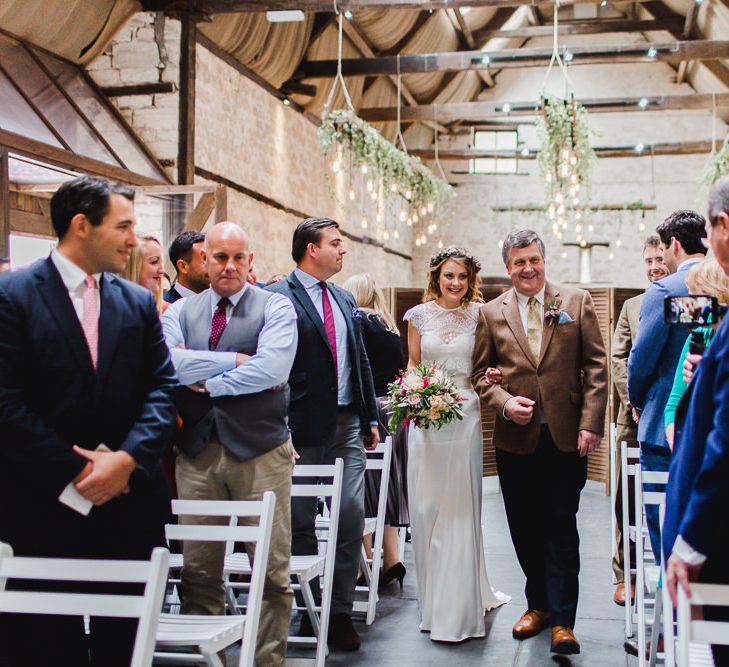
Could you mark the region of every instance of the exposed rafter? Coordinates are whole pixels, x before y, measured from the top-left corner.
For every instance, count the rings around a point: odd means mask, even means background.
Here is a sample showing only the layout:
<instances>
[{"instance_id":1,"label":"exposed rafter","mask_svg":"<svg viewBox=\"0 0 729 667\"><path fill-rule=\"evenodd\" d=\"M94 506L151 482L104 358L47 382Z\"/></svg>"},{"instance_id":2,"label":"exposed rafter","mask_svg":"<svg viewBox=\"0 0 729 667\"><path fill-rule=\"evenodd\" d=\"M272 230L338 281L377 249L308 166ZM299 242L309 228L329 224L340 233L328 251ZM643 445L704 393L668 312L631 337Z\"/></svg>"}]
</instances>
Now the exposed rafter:
<instances>
[{"instance_id":1,"label":"exposed rafter","mask_svg":"<svg viewBox=\"0 0 729 667\"><path fill-rule=\"evenodd\" d=\"M340 11L348 10L353 11L368 8L393 9L412 9L435 10L462 7L516 7L524 5L532 6L534 0L337 0L337 5ZM194 5L195 10L206 13L260 12L273 10L331 11L333 5L332 0L195 0ZM166 12L187 11L187 0L177 0L166 5ZM576 4L598 4L602 0L561 0L560 6ZM555 4L550 0L545 0L544 4ZM643 2L648 0L632 0L636 2Z\"/></svg>"},{"instance_id":2,"label":"exposed rafter","mask_svg":"<svg viewBox=\"0 0 729 667\"><path fill-rule=\"evenodd\" d=\"M442 71L460 71L486 69L541 67L548 63L552 55L552 48L538 47L485 52L477 51L466 51L424 54L406 54L398 58L390 56L377 58L345 59L341 62L344 76L379 75L389 75L399 71L403 73L424 73ZM695 60L708 61L729 58L729 40L697 40L661 43L577 46L570 47L571 65L666 62L676 64L684 60ZM295 78L334 77L337 70L337 63L334 59L303 62Z\"/></svg>"},{"instance_id":3,"label":"exposed rafter","mask_svg":"<svg viewBox=\"0 0 729 667\"><path fill-rule=\"evenodd\" d=\"M477 101L434 105L424 105L414 108L402 108L401 119L408 121L437 117L439 121L446 123L460 120L473 121L491 121L516 117L533 116L539 112L539 101L506 102ZM729 93L714 94L671 95L666 96L584 99L576 100L591 113L624 112L712 109L715 103L717 108L729 108ZM382 122L395 119L397 110L393 107L360 108L359 115L369 122Z\"/></svg>"},{"instance_id":4,"label":"exposed rafter","mask_svg":"<svg viewBox=\"0 0 729 667\"><path fill-rule=\"evenodd\" d=\"M603 158L632 157L702 154L711 152L711 141L687 141L687 142L643 144L638 151L636 145L624 146L593 147L596 157ZM466 149L441 149L438 154L439 160L446 161L461 161L479 158L536 159L536 149L526 150L507 151ZM435 160L435 151L431 149L410 149L410 154L426 160ZM720 141L715 144L717 150L721 145Z\"/></svg>"},{"instance_id":5,"label":"exposed rafter","mask_svg":"<svg viewBox=\"0 0 729 667\"><path fill-rule=\"evenodd\" d=\"M675 19L651 20L599 19L601 20L578 21L570 22L560 20L558 27L558 35L583 35L600 34L681 30L683 22ZM505 30L496 30L482 29L473 33L476 42L483 44L487 39L496 38L520 38L552 37L555 28L551 25L535 25Z\"/></svg>"}]
</instances>

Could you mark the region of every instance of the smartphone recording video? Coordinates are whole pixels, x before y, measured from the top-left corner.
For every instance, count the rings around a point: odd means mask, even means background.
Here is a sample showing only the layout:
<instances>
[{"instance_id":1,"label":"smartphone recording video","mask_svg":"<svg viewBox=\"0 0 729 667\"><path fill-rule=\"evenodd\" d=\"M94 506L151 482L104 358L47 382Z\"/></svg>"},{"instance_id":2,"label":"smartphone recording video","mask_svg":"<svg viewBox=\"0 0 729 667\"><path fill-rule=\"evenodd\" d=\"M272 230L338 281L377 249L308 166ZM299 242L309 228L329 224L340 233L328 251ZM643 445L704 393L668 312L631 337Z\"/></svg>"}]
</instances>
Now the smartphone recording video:
<instances>
[{"instance_id":1,"label":"smartphone recording video","mask_svg":"<svg viewBox=\"0 0 729 667\"><path fill-rule=\"evenodd\" d=\"M715 324L719 318L719 308L717 298L709 295L689 295L681 296L666 297L664 303L664 318L666 323L687 325L693 327Z\"/></svg>"}]
</instances>

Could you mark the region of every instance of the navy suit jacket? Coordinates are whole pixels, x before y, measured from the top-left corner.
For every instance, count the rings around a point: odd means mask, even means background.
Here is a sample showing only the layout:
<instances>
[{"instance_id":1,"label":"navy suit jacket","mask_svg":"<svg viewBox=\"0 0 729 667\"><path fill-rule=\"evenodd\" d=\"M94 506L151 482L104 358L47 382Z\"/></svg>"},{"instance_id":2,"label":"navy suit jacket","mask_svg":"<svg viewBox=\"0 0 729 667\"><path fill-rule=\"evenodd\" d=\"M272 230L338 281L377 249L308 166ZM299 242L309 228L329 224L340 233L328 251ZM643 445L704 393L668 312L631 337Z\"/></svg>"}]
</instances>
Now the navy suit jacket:
<instances>
[{"instance_id":1,"label":"navy suit jacket","mask_svg":"<svg viewBox=\"0 0 729 667\"><path fill-rule=\"evenodd\" d=\"M689 545L715 563L720 561L725 565L729 556L729 523L726 518L729 507L729 316L725 318L705 354L679 408L675 429L675 445L667 490L666 513L663 531L663 547L667 559L673 548L676 537L680 534Z\"/></svg>"},{"instance_id":2,"label":"navy suit jacket","mask_svg":"<svg viewBox=\"0 0 729 667\"><path fill-rule=\"evenodd\" d=\"M17 553L39 555L140 557L164 540L163 529L169 513L168 492L159 459L173 430L177 414L172 400L176 379L151 292L111 274L103 274L100 283L100 301L98 367L94 371L83 331L66 288L50 257L18 272L0 274L0 503L0 540L8 542ZM94 508L87 518L58 502L59 493L84 468L86 460L72 450L73 443L91 450L101 443L113 450L124 450L134 457L138 465L130 479L130 493Z\"/></svg>"},{"instance_id":3,"label":"navy suit jacket","mask_svg":"<svg viewBox=\"0 0 729 667\"><path fill-rule=\"evenodd\" d=\"M670 394L677 365L689 331L685 325L669 325L664 322L664 300L666 296L681 296L689 294L684 280L691 265L684 265L677 272L651 284L646 292L641 305L637 337L628 359L628 394L631 405L641 411L638 427L638 441L668 447L664 429L664 410Z\"/></svg>"},{"instance_id":4,"label":"navy suit jacket","mask_svg":"<svg viewBox=\"0 0 729 667\"><path fill-rule=\"evenodd\" d=\"M183 297L176 289L176 284L173 284L168 292L164 293L163 297L164 301L169 303L173 303Z\"/></svg>"},{"instance_id":5,"label":"navy suit jacket","mask_svg":"<svg viewBox=\"0 0 729 667\"><path fill-rule=\"evenodd\" d=\"M284 280L270 285L265 289L283 294L291 300L297 312L298 348L289 378L290 391L289 426L295 448L321 446L332 443L336 432L338 395L336 370L332 352L321 317L302 284L293 272ZM362 434L370 434L370 422L377 422L378 415L372 375L362 336L362 322L353 296L347 291L329 282L328 287L346 320L349 357L352 368L354 407L360 418Z\"/></svg>"}]
</instances>

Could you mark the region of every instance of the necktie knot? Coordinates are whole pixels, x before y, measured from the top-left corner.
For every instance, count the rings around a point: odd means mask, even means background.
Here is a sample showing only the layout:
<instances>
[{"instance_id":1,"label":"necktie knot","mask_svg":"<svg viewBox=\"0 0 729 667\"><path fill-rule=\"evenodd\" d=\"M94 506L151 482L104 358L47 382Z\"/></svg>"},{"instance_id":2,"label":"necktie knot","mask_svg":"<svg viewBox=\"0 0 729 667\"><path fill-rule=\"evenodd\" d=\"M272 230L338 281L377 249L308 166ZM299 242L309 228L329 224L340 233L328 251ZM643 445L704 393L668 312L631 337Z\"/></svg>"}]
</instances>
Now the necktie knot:
<instances>
[{"instance_id":1,"label":"necktie knot","mask_svg":"<svg viewBox=\"0 0 729 667\"><path fill-rule=\"evenodd\" d=\"M218 301L216 309L213 315L211 324L210 349L215 350L226 327L227 323L227 317L226 308L230 301L227 297L223 297Z\"/></svg>"},{"instance_id":2,"label":"necktie knot","mask_svg":"<svg viewBox=\"0 0 729 667\"><path fill-rule=\"evenodd\" d=\"M326 290L327 288L327 283L324 281L320 281L318 284L322 290Z\"/></svg>"},{"instance_id":3,"label":"necktie knot","mask_svg":"<svg viewBox=\"0 0 729 667\"><path fill-rule=\"evenodd\" d=\"M536 297L532 296L530 297L529 298L527 304L530 307L532 307L536 305L537 303Z\"/></svg>"},{"instance_id":4,"label":"necktie knot","mask_svg":"<svg viewBox=\"0 0 729 667\"><path fill-rule=\"evenodd\" d=\"M217 306L217 310L222 311L224 311L227 307L230 302L229 298L227 297L222 297L218 302Z\"/></svg>"},{"instance_id":5,"label":"necktie knot","mask_svg":"<svg viewBox=\"0 0 729 667\"><path fill-rule=\"evenodd\" d=\"M84 281L85 285L86 285L87 289L95 289L97 284L96 281L95 277L92 275L87 275Z\"/></svg>"}]
</instances>

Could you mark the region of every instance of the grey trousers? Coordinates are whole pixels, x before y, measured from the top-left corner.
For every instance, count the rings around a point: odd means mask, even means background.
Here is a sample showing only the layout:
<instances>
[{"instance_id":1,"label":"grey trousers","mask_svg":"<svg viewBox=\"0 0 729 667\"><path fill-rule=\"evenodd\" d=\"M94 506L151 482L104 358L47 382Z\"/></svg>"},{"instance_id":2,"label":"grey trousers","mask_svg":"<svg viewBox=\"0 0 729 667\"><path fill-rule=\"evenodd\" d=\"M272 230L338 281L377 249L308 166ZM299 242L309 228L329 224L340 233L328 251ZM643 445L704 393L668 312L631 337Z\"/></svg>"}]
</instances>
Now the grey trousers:
<instances>
[{"instance_id":1,"label":"grey trousers","mask_svg":"<svg viewBox=\"0 0 729 667\"><path fill-rule=\"evenodd\" d=\"M303 448L297 453L301 456L297 463L314 465L333 464L336 458L343 458L344 470L332 593L331 614L351 614L364 526L364 477L366 462L359 418L355 411L340 409L335 437L331 444L310 448ZM317 498L292 498L291 512L292 534L292 555L316 554L319 549L314 527L317 507ZM317 588L312 587L317 602L320 596Z\"/></svg>"}]
</instances>

